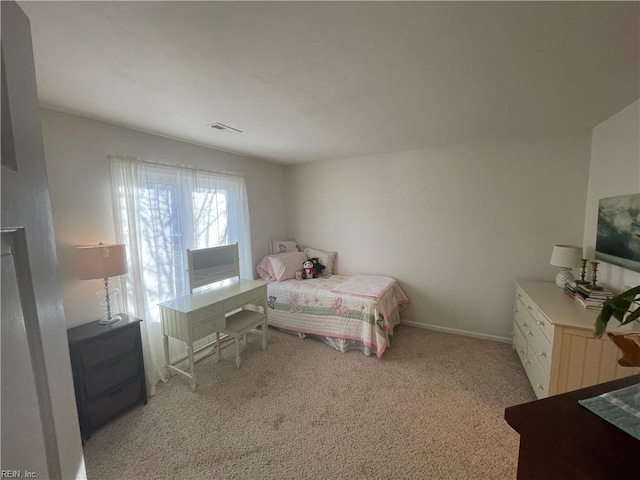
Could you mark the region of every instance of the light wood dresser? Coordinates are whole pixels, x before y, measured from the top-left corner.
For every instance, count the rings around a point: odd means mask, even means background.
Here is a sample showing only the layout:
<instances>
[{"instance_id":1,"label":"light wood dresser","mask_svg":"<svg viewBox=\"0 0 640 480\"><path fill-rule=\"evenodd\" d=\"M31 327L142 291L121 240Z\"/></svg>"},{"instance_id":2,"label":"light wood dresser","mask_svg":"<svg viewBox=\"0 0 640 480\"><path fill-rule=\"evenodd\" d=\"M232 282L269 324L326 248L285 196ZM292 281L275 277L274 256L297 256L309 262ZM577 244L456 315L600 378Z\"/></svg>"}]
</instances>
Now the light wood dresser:
<instances>
[{"instance_id":1,"label":"light wood dresser","mask_svg":"<svg viewBox=\"0 0 640 480\"><path fill-rule=\"evenodd\" d=\"M640 373L640 368L621 367L616 361L621 355L618 349L606 336L600 339L593 338L593 328L598 311L586 309L565 294L562 289L551 282L519 281L516 283L513 334L513 345L524 367L537 398L541 398ZM614 329L610 331L630 331Z\"/></svg>"}]
</instances>

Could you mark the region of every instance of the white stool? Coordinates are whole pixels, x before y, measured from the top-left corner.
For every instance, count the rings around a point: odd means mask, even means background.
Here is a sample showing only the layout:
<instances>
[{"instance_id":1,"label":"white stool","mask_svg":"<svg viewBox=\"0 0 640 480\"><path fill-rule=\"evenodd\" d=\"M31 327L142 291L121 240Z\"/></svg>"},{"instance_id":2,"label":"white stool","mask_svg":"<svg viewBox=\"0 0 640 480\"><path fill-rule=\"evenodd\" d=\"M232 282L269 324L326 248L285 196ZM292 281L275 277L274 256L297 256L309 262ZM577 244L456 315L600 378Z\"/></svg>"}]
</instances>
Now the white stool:
<instances>
[{"instance_id":1,"label":"white stool","mask_svg":"<svg viewBox=\"0 0 640 480\"><path fill-rule=\"evenodd\" d=\"M250 310L243 310L231 315L226 318L226 327L219 331L224 333L234 338L236 351L236 357L235 361L238 369L241 363L240 352L240 338L244 336L246 341L246 334L251 333L262 334L262 350L266 350L267 342L267 317L265 314ZM218 359L220 360L221 356L220 345L219 332L216 335L218 348L217 349ZM262 325L261 331L256 329Z\"/></svg>"}]
</instances>

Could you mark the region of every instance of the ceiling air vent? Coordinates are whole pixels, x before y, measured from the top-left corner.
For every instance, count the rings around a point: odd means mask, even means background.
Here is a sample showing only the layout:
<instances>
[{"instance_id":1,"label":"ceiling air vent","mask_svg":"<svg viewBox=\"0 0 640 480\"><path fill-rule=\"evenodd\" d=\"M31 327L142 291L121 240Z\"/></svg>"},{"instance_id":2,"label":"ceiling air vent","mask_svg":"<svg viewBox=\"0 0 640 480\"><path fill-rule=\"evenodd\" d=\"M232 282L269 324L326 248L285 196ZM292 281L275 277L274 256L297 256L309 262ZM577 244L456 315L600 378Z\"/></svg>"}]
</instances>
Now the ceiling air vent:
<instances>
[{"instance_id":1,"label":"ceiling air vent","mask_svg":"<svg viewBox=\"0 0 640 480\"><path fill-rule=\"evenodd\" d=\"M207 126L215 130L231 134L238 134L242 133L242 131L219 122L215 122L217 123L208 124Z\"/></svg>"}]
</instances>

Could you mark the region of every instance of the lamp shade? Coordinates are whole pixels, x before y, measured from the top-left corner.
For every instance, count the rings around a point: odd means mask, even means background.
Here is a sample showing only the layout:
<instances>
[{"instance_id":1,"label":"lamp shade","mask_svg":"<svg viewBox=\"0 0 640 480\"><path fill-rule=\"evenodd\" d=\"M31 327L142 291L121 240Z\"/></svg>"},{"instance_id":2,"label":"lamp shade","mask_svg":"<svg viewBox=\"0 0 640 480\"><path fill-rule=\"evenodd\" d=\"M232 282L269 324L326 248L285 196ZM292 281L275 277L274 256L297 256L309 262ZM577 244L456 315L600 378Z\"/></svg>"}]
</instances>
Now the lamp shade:
<instances>
[{"instance_id":1,"label":"lamp shade","mask_svg":"<svg viewBox=\"0 0 640 480\"><path fill-rule=\"evenodd\" d=\"M583 250L581 246L569 245L554 245L550 262L551 265L566 268L572 268L580 266Z\"/></svg>"},{"instance_id":2,"label":"lamp shade","mask_svg":"<svg viewBox=\"0 0 640 480\"><path fill-rule=\"evenodd\" d=\"M121 275L127 273L126 249L124 244L101 244L92 246L82 246L76 248L76 271L78 278L86 280L111 277Z\"/></svg>"}]
</instances>

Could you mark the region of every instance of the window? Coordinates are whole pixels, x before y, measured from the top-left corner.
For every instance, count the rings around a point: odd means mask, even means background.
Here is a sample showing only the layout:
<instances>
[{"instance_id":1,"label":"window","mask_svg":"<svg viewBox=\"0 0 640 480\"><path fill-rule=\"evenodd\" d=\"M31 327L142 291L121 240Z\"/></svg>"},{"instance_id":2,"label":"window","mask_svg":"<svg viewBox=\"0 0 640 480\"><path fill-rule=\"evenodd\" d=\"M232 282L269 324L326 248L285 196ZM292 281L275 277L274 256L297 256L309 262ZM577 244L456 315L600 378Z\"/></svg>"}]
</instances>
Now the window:
<instances>
[{"instance_id":1,"label":"window","mask_svg":"<svg viewBox=\"0 0 640 480\"><path fill-rule=\"evenodd\" d=\"M239 242L240 268L243 277L252 278L248 213L244 180L243 176L217 173L180 167L165 166L127 159L112 159L111 164L117 227L119 240L127 245L129 272L127 277L126 300L128 310L135 315L151 322L159 322L158 303L189 293L186 250L224 245Z\"/></svg>"}]
</instances>

